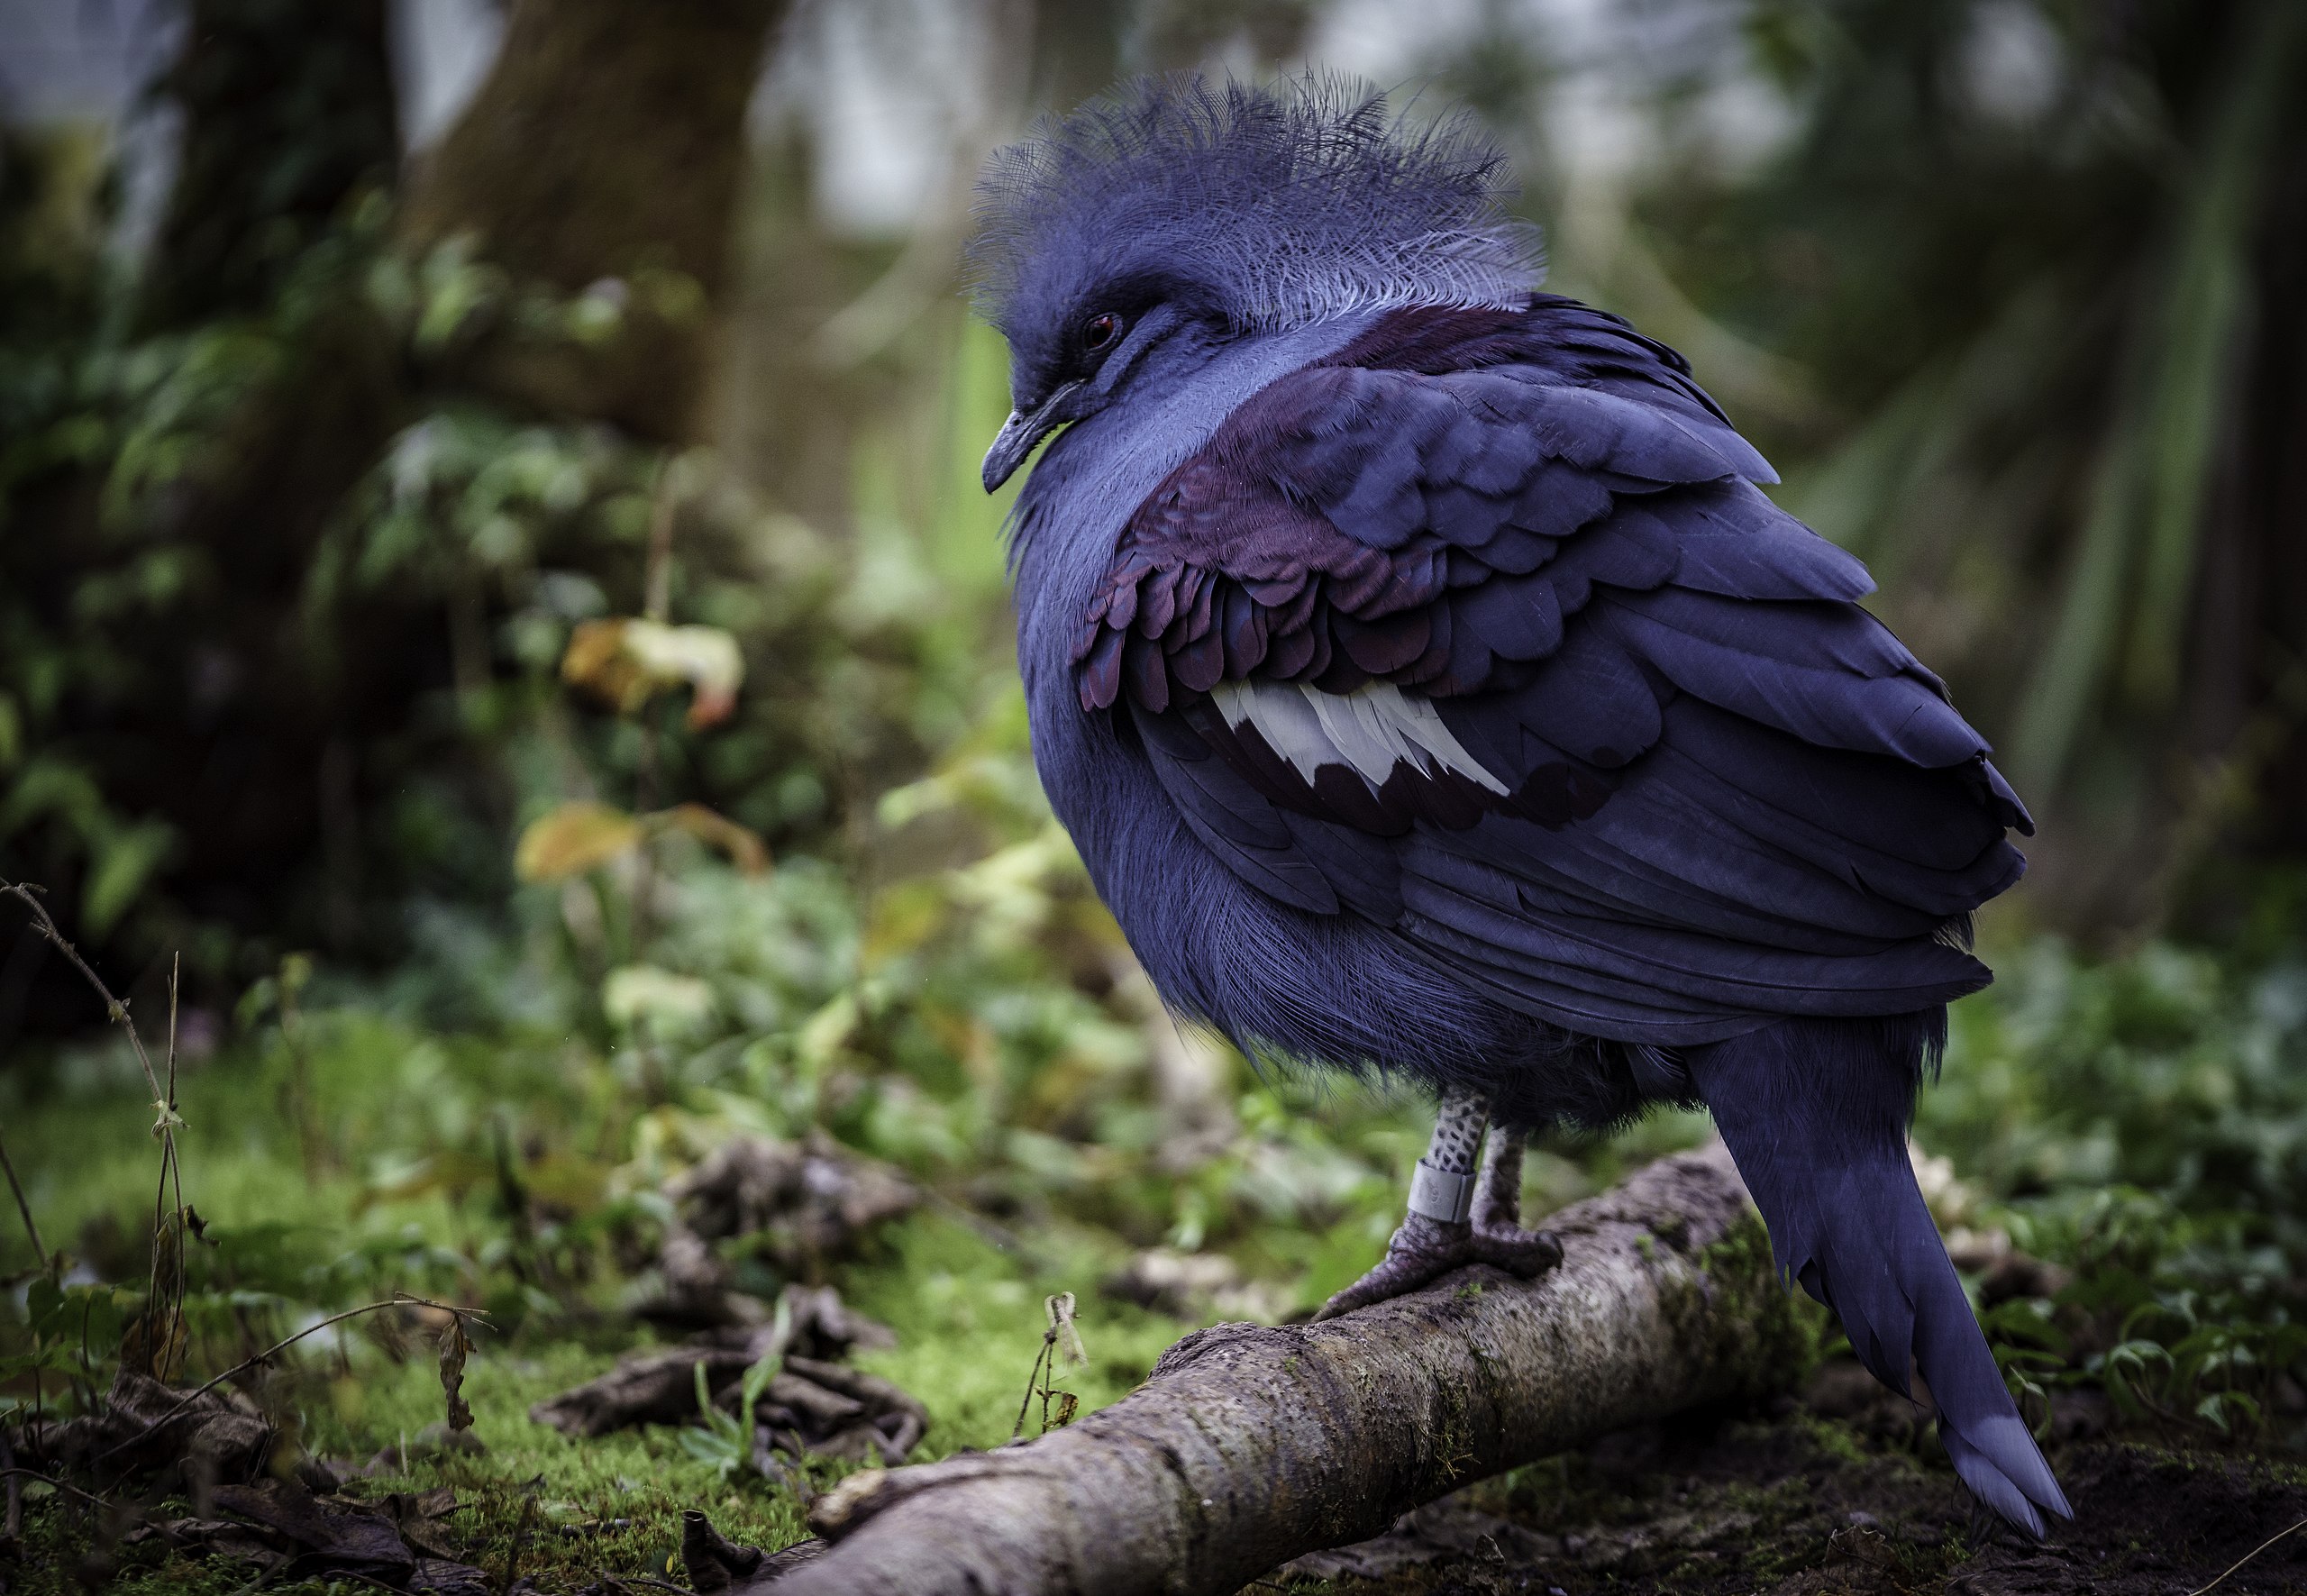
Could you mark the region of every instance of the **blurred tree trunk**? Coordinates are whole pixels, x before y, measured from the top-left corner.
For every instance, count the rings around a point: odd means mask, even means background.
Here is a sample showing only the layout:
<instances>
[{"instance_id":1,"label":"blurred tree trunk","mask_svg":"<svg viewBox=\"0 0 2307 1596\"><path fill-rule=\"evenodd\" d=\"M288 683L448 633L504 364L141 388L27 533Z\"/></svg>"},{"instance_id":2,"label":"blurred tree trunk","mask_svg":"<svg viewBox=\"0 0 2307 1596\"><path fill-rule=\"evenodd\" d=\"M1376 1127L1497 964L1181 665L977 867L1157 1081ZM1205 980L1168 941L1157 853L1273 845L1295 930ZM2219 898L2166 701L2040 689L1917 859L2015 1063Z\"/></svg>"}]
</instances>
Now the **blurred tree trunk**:
<instances>
[{"instance_id":1,"label":"blurred tree trunk","mask_svg":"<svg viewBox=\"0 0 2307 1596\"><path fill-rule=\"evenodd\" d=\"M256 308L271 294L287 266L335 218L347 199L365 185L389 185L400 153L383 0L190 0L184 52L154 88L178 105L184 118L178 171L142 289L141 319L150 326L180 326L206 316Z\"/></svg>"},{"instance_id":2,"label":"blurred tree trunk","mask_svg":"<svg viewBox=\"0 0 2307 1596\"><path fill-rule=\"evenodd\" d=\"M543 347L499 337L477 352L472 374L484 388L522 404L615 422L647 436L679 442L698 433L710 327L730 273L734 214L744 153L743 118L784 0L679 0L640 9L616 0L514 0L501 52L470 108L410 178L402 220L405 241L417 251L469 234L484 258L519 278L573 293L591 288L625 310L618 333L596 344Z\"/></svg>"},{"instance_id":3,"label":"blurred tree trunk","mask_svg":"<svg viewBox=\"0 0 2307 1596\"><path fill-rule=\"evenodd\" d=\"M2206 817L2241 824L2239 842L2257 857L2307 857L2307 306L2297 290L2307 272L2307 124L2295 107L2268 179L2253 272L2257 293L2234 432L2211 483L2184 731L2187 751L2200 762L2224 766L2239 796L2248 795L2253 813Z\"/></svg>"},{"instance_id":4,"label":"blurred tree trunk","mask_svg":"<svg viewBox=\"0 0 2307 1596\"><path fill-rule=\"evenodd\" d=\"M307 279L308 314L278 358L236 367L221 351L271 347L283 285L368 192L389 192L400 155L384 0L188 0L182 52L153 86L182 115L180 159L133 312L143 329L209 340L211 369L233 372L228 407L198 433L198 454L165 491L105 508L92 484L59 485L45 523L23 541L14 579L58 596L51 612L77 651L106 665L76 682L63 752L87 765L109 806L167 834L166 908L145 920L130 952L141 957L187 944L192 1001L243 982L255 969L223 972L195 928L220 925L342 946L358 930L342 912L328 935L312 905L352 893L350 866L321 880L315 840L330 825L331 771L323 749L378 734L393 725L409 696L396 652L408 630L345 637L350 682L316 680L301 617L310 554L349 488L360 479L406 412L397 350L343 272ZM129 570L146 550L163 551L190 574L180 596L111 619L79 616L67 598ZM101 916L75 928L101 945L113 926ZM92 880L108 868L101 848L84 868ZM253 337L214 326L239 322Z\"/></svg>"},{"instance_id":5,"label":"blurred tree trunk","mask_svg":"<svg viewBox=\"0 0 2307 1596\"><path fill-rule=\"evenodd\" d=\"M687 0L641 8L598 0L513 0L500 57L465 114L406 180L396 225L412 251L463 234L520 286L595 293L626 310L616 334L592 342L524 333L515 316L449 367L411 365L398 333L370 305L357 270L315 279L320 302L280 365L239 396L200 479L155 510L155 534L198 551L211 599L180 608L133 645L147 690L120 695L87 716L127 759L102 771L103 789L130 813L158 817L176 836L167 889L194 921L350 955L390 956L400 936L389 906L406 887L384 816L406 797L410 762L427 762L483 809L497 798L494 767L445 744L435 705L451 680L451 626L438 606L379 592L333 617L325 666L316 665L306 605L314 550L379 455L442 385L473 388L546 416L608 421L669 442L692 436L712 306L724 283L748 105L780 0ZM186 163L159 252L153 302L187 328L226 310L275 311L285 267L336 217L366 171L390 178L396 155L381 0L310 7L285 0L194 0L193 32L167 85L187 115Z\"/></svg>"}]
</instances>

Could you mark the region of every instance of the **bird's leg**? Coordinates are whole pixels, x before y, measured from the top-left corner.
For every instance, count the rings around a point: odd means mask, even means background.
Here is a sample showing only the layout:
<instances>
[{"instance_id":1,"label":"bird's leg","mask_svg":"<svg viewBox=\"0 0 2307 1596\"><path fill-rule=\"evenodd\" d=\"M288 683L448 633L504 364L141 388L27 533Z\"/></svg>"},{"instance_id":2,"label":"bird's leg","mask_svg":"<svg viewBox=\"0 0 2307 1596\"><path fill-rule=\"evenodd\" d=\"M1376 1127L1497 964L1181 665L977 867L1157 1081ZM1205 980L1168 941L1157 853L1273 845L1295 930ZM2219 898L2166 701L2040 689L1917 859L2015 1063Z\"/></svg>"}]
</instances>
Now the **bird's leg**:
<instances>
[{"instance_id":1,"label":"bird's leg","mask_svg":"<svg viewBox=\"0 0 2307 1596\"><path fill-rule=\"evenodd\" d=\"M1477 1190L1476 1158L1489 1115L1488 1100L1480 1093L1452 1088L1443 1091L1432 1141L1412 1178L1407 1218L1392 1236L1386 1257L1365 1276L1330 1299L1316 1318L1323 1320L1419 1288L1449 1270L1482 1261L1524 1274L1536 1274L1560 1258L1552 1238L1521 1232L1511 1218L1518 1208L1521 1138L1500 1132L1499 1147L1511 1144L1510 1154L1494 1151L1491 1165L1517 1187L1513 1196L1502 1203L1493 1197L1485 1209Z\"/></svg>"},{"instance_id":2,"label":"bird's leg","mask_svg":"<svg viewBox=\"0 0 2307 1596\"><path fill-rule=\"evenodd\" d=\"M1518 1224L1524 1154L1528 1132L1498 1126L1490 1135L1470 1214L1474 1253L1480 1260L1528 1279L1554 1267L1562 1258L1560 1245L1549 1232L1527 1230Z\"/></svg>"},{"instance_id":3,"label":"bird's leg","mask_svg":"<svg viewBox=\"0 0 2307 1596\"><path fill-rule=\"evenodd\" d=\"M1488 1100L1481 1093L1446 1087L1440 1097L1436 1123L1427 1151L1412 1173L1407 1217L1391 1236L1385 1259L1358 1281L1332 1297L1316 1317L1318 1320L1334 1318L1365 1305L1418 1290L1440 1274L1473 1261L1471 1208L1474 1194L1476 1160L1489 1113Z\"/></svg>"}]
</instances>

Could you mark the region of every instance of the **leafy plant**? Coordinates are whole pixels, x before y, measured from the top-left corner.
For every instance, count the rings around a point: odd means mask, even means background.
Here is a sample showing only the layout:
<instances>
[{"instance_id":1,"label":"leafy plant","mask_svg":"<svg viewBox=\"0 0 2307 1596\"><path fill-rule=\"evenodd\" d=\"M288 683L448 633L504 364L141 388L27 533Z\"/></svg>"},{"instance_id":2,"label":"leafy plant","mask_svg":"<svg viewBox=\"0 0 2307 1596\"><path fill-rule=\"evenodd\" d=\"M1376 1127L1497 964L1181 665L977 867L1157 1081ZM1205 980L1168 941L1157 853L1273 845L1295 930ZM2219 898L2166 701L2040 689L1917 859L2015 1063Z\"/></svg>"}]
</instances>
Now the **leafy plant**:
<instances>
[{"instance_id":1,"label":"leafy plant","mask_svg":"<svg viewBox=\"0 0 2307 1596\"><path fill-rule=\"evenodd\" d=\"M782 1368L782 1350L790 1336L790 1300L780 1295L768 1338L768 1350L744 1369L737 1388L737 1407L734 1414L716 1404L711 1398L702 1361L692 1368L701 1426L679 1431L680 1445L688 1455L709 1467L725 1479L753 1464L759 1442L755 1419L755 1406Z\"/></svg>"}]
</instances>

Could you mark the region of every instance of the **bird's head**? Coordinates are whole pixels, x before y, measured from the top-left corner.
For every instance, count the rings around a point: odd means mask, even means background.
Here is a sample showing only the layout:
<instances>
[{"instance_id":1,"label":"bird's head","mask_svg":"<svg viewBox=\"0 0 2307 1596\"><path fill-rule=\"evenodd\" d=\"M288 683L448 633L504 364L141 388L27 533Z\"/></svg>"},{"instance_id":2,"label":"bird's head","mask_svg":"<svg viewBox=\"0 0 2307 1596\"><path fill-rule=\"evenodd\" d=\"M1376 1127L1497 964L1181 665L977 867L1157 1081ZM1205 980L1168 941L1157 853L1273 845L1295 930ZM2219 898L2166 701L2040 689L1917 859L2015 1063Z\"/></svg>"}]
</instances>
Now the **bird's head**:
<instances>
[{"instance_id":1,"label":"bird's head","mask_svg":"<svg viewBox=\"0 0 2307 1596\"><path fill-rule=\"evenodd\" d=\"M1370 309L1416 305L1501 306L1520 304L1540 278L1536 231L1506 214L1503 157L1461 116L1418 128L1389 116L1381 96L1339 80L1307 77L1268 87L1216 85L1189 75L1144 80L1036 128L1030 138L995 155L979 186L979 238L973 251L979 307L1011 344L1013 413L983 462L986 489L999 488L1048 433L1136 391L1174 379L1234 341Z\"/></svg>"}]
</instances>

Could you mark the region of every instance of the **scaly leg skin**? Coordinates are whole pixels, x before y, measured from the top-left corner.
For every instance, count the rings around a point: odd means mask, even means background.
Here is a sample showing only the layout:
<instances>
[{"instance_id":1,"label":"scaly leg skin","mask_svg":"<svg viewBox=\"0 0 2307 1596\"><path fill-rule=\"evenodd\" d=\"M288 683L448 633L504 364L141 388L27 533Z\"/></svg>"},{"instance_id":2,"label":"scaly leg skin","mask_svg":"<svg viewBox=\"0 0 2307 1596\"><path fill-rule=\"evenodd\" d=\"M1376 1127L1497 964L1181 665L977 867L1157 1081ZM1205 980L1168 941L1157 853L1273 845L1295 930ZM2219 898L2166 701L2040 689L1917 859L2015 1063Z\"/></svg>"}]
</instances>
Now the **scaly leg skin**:
<instances>
[{"instance_id":1,"label":"scaly leg skin","mask_svg":"<svg viewBox=\"0 0 2307 1596\"><path fill-rule=\"evenodd\" d=\"M1449 1088L1442 1096L1432 1142L1413 1179L1408 1216L1391 1239L1387 1256L1365 1276L1330 1299L1315 1318L1327 1320L1364 1306L1416 1290L1448 1271L1475 1262L1488 1263L1527 1278L1558 1263L1561 1250L1551 1236L1522 1231L1517 1223L1523 1136L1499 1132L1478 1180L1474 1163L1489 1114L1488 1100L1477 1093Z\"/></svg>"},{"instance_id":2,"label":"scaly leg skin","mask_svg":"<svg viewBox=\"0 0 2307 1596\"><path fill-rule=\"evenodd\" d=\"M1528 1132L1498 1127L1491 1130L1470 1215L1474 1253L1479 1259L1522 1278L1534 1278L1559 1264L1563 1254L1559 1243L1550 1233L1524 1229L1519 1223L1523 1159Z\"/></svg>"}]
</instances>

